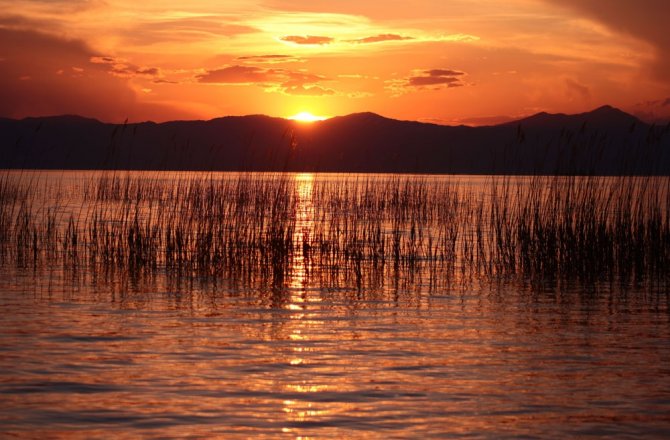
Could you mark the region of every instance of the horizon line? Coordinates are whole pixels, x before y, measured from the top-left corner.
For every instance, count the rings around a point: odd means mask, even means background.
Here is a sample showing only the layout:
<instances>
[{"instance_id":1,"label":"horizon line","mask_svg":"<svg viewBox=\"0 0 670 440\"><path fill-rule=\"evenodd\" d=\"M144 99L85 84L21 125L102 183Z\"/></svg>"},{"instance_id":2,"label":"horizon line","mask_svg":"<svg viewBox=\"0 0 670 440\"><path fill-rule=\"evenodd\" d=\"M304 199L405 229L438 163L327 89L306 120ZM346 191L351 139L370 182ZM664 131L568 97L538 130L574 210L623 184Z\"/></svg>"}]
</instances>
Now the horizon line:
<instances>
[{"instance_id":1,"label":"horizon line","mask_svg":"<svg viewBox=\"0 0 670 440\"><path fill-rule=\"evenodd\" d=\"M609 104L605 104L586 111L575 113L565 113L561 112L553 113L542 111L522 116L513 117L501 116L499 118L508 118L496 123L485 123L479 124L467 123L466 120L484 119L489 117L474 117L448 123L440 123L438 119L431 120L421 119L399 119L390 117L371 111L363 111L325 117L321 119L310 121L297 120L292 116L275 116L259 113L255 113L240 115L223 115L208 119L171 119L158 122L153 120L146 120L130 121L128 117L122 122L105 121L94 117L71 113L18 117L0 116L0 119L19 121L34 119L65 118L76 118L95 121L102 124L113 125L140 124L151 123L156 125L177 122L210 122L227 118L241 118L262 117L272 119L279 119L307 126L326 122L330 120L360 115L371 115L394 121L415 123L448 127L490 127L510 124L543 115L552 116L578 116L591 114L601 110L616 111L627 115L645 124L666 123L670 124L670 120L654 121L647 121L637 115L629 113Z\"/></svg>"}]
</instances>

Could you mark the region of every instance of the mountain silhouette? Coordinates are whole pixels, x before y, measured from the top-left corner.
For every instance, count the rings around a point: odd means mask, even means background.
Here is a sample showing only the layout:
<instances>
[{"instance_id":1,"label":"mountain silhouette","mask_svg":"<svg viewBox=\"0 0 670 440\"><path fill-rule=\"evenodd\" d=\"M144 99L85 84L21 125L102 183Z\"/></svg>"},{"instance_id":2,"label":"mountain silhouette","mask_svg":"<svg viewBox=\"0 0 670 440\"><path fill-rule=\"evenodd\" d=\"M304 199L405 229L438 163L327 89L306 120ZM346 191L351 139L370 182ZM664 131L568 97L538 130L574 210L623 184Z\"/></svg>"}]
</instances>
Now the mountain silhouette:
<instances>
[{"instance_id":1,"label":"mountain silhouette","mask_svg":"<svg viewBox=\"0 0 670 440\"><path fill-rule=\"evenodd\" d=\"M653 126L610 106L603 106L590 112L573 115L540 113L518 121L484 127L450 126L390 119L373 113L355 113L309 124L261 115L223 117L205 121L183 121L110 124L72 115L14 120L0 118L0 167L5 168L260 171L389 172L477 174L670 174L670 126Z\"/></svg>"}]
</instances>

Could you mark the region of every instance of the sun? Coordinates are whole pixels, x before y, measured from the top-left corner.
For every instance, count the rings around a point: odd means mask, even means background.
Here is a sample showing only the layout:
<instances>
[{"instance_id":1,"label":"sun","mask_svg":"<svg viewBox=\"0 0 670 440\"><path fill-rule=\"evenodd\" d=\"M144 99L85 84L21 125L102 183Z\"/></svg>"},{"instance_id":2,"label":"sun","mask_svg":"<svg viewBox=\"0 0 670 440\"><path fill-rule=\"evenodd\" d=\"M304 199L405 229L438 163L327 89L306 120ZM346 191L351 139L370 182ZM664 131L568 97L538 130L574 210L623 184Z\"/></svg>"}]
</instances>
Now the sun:
<instances>
[{"instance_id":1,"label":"sun","mask_svg":"<svg viewBox=\"0 0 670 440\"><path fill-rule=\"evenodd\" d=\"M301 122L307 122L309 123L318 121L322 121L326 119L329 119L325 116L317 116L312 114L308 112L301 112L292 116L288 117L288 119L295 120Z\"/></svg>"}]
</instances>

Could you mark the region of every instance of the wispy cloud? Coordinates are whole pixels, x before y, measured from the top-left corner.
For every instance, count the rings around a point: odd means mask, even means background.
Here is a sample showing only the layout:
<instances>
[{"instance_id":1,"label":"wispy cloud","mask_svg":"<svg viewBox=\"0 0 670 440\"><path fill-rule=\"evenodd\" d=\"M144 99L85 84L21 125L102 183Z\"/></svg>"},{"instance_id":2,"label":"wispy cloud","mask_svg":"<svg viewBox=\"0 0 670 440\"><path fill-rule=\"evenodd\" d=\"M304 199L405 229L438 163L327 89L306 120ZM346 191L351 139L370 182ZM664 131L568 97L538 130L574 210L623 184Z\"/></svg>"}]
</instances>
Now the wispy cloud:
<instances>
[{"instance_id":1,"label":"wispy cloud","mask_svg":"<svg viewBox=\"0 0 670 440\"><path fill-rule=\"evenodd\" d=\"M323 76L307 72L278 68L265 68L256 66L240 65L234 65L218 69L210 70L196 76L197 82L226 85L256 85L264 87L267 92L277 92L292 95L302 95L315 96L334 95L336 91L319 84L328 79Z\"/></svg>"},{"instance_id":2,"label":"wispy cloud","mask_svg":"<svg viewBox=\"0 0 670 440\"><path fill-rule=\"evenodd\" d=\"M290 55L271 54L269 55L263 55L241 56L237 57L236 60L246 63L261 64L277 64L288 63L301 62L306 61L302 58Z\"/></svg>"},{"instance_id":3,"label":"wispy cloud","mask_svg":"<svg viewBox=\"0 0 670 440\"><path fill-rule=\"evenodd\" d=\"M232 20L229 16L222 15L208 14L174 18L159 16L141 20L133 26L120 33L125 41L133 44L144 45L153 45L161 43L190 42L207 41L238 36L258 32L258 29L246 24Z\"/></svg>"}]
</instances>

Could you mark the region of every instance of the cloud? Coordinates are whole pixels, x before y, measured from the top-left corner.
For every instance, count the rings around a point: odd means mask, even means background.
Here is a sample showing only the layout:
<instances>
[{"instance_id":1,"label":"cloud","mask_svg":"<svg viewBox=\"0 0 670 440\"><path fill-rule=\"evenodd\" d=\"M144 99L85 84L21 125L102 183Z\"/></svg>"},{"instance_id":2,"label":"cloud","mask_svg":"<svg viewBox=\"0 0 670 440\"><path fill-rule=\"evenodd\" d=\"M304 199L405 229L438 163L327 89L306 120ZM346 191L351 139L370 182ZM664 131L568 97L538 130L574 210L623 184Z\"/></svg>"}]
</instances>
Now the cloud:
<instances>
[{"instance_id":1,"label":"cloud","mask_svg":"<svg viewBox=\"0 0 670 440\"><path fill-rule=\"evenodd\" d=\"M390 91L393 97L399 96L411 91L426 89L437 90L464 86L465 84L462 78L466 75L465 72L451 69L439 68L441 69L413 70L411 75L404 78L387 80L385 88Z\"/></svg>"},{"instance_id":2,"label":"cloud","mask_svg":"<svg viewBox=\"0 0 670 440\"><path fill-rule=\"evenodd\" d=\"M139 102L136 94L125 79L110 75L110 63L94 63L90 59L103 58L81 40L69 40L29 30L0 29L0 51L5 59L0 74L0 116L17 118L32 116L75 114L97 118L105 121L142 120L164 120L169 118L194 116L177 109L159 104Z\"/></svg>"},{"instance_id":3,"label":"cloud","mask_svg":"<svg viewBox=\"0 0 670 440\"><path fill-rule=\"evenodd\" d=\"M334 40L334 38L325 36L316 36L309 35L305 36L285 36L280 38L281 41L288 42L300 45L326 45L331 44Z\"/></svg>"},{"instance_id":4,"label":"cloud","mask_svg":"<svg viewBox=\"0 0 670 440\"><path fill-rule=\"evenodd\" d=\"M56 13L68 12L69 13L85 11L105 7L107 6L107 2L103 0L23 0L22 3L42 6L42 11Z\"/></svg>"},{"instance_id":5,"label":"cloud","mask_svg":"<svg viewBox=\"0 0 670 440\"><path fill-rule=\"evenodd\" d=\"M196 78L199 82L206 83L233 84L265 83L271 81L277 81L285 77L281 74L279 70L272 69L268 69L252 66L235 65L232 66L211 70L203 74L197 75Z\"/></svg>"},{"instance_id":6,"label":"cloud","mask_svg":"<svg viewBox=\"0 0 670 440\"><path fill-rule=\"evenodd\" d=\"M640 102L634 105L629 111L642 120L649 123L660 123L665 124L670 121L670 97L665 99L651 100Z\"/></svg>"},{"instance_id":7,"label":"cloud","mask_svg":"<svg viewBox=\"0 0 670 440\"><path fill-rule=\"evenodd\" d=\"M424 70L417 75L408 77L407 80L407 86L419 87L439 85L443 85L447 87L458 87L463 85L460 77L464 75L464 72L448 69L434 69L430 70Z\"/></svg>"},{"instance_id":8,"label":"cloud","mask_svg":"<svg viewBox=\"0 0 670 440\"><path fill-rule=\"evenodd\" d=\"M139 75L148 76L156 76L160 75L160 69L159 69L155 67L150 67L146 68L140 68L136 70L135 69L135 74Z\"/></svg>"},{"instance_id":9,"label":"cloud","mask_svg":"<svg viewBox=\"0 0 670 440\"><path fill-rule=\"evenodd\" d=\"M427 70L426 73L431 77L449 77L460 76L464 75L464 72L448 69L430 69L432 70Z\"/></svg>"},{"instance_id":10,"label":"cloud","mask_svg":"<svg viewBox=\"0 0 670 440\"><path fill-rule=\"evenodd\" d=\"M413 40L413 37L403 36L396 34L378 34L380 35L371 36L359 39L347 40L347 42L358 44L367 44L383 42L390 41L398 41Z\"/></svg>"},{"instance_id":11,"label":"cloud","mask_svg":"<svg viewBox=\"0 0 670 440\"><path fill-rule=\"evenodd\" d=\"M96 64L107 65L109 73L115 76L123 78L145 77L150 78L155 80L162 79L163 75L161 71L158 67L142 67L129 63L126 59L107 56L94 56L89 59L91 63Z\"/></svg>"},{"instance_id":12,"label":"cloud","mask_svg":"<svg viewBox=\"0 0 670 440\"><path fill-rule=\"evenodd\" d=\"M197 81L203 83L208 83L234 85L256 85L263 86L268 92L277 92L292 95L303 95L314 96L335 95L336 91L318 84L327 79L323 76L302 71L296 71L280 68L265 68L256 66L234 65L208 71L195 77Z\"/></svg>"},{"instance_id":13,"label":"cloud","mask_svg":"<svg viewBox=\"0 0 670 440\"><path fill-rule=\"evenodd\" d=\"M605 5L602 0L544 0L550 3L568 7L602 23L615 32L627 34L633 37L647 42L655 48L656 56L652 67L657 77L666 82L670 74L670 32L668 32L668 0L646 0L642 3L638 0L608 0Z\"/></svg>"},{"instance_id":14,"label":"cloud","mask_svg":"<svg viewBox=\"0 0 670 440\"><path fill-rule=\"evenodd\" d=\"M445 42L471 42L478 41L479 37L466 34L457 34L429 36L414 37L391 33L383 33L371 36L353 39L336 39L332 37L307 35L308 36L290 35L279 38L280 41L301 45L328 45L336 43L354 45L362 45L386 42L398 42L402 41L410 43Z\"/></svg>"},{"instance_id":15,"label":"cloud","mask_svg":"<svg viewBox=\"0 0 670 440\"><path fill-rule=\"evenodd\" d=\"M319 86L292 85L294 86L284 86L280 91L283 93L291 95L314 96L319 96L334 95L337 93L332 89L326 88Z\"/></svg>"},{"instance_id":16,"label":"cloud","mask_svg":"<svg viewBox=\"0 0 670 440\"><path fill-rule=\"evenodd\" d=\"M97 64L115 64L121 62L121 61L114 57L102 56L93 56L90 58L90 62Z\"/></svg>"},{"instance_id":17,"label":"cloud","mask_svg":"<svg viewBox=\"0 0 670 440\"><path fill-rule=\"evenodd\" d=\"M156 78L152 80L153 83L158 84L179 84L179 81L169 80L161 78Z\"/></svg>"},{"instance_id":18,"label":"cloud","mask_svg":"<svg viewBox=\"0 0 670 440\"><path fill-rule=\"evenodd\" d=\"M236 58L236 60L247 63L270 64L278 64L285 63L300 62L304 61L304 59L290 55L284 55L272 54L270 55L242 56Z\"/></svg>"},{"instance_id":19,"label":"cloud","mask_svg":"<svg viewBox=\"0 0 670 440\"><path fill-rule=\"evenodd\" d=\"M462 85L459 79L454 77L443 77L421 76L417 76L408 78L408 85L417 87L435 85L445 84L449 87L457 87Z\"/></svg>"},{"instance_id":20,"label":"cloud","mask_svg":"<svg viewBox=\"0 0 670 440\"><path fill-rule=\"evenodd\" d=\"M490 126L497 125L513 121L519 118L517 118L505 115L497 115L495 116L487 116L469 117L457 119L449 122L453 124L475 126Z\"/></svg>"},{"instance_id":21,"label":"cloud","mask_svg":"<svg viewBox=\"0 0 670 440\"><path fill-rule=\"evenodd\" d=\"M160 68L154 67L138 67L130 65L122 64L120 65L115 65L111 68L109 72L113 75L123 78L148 77L157 79L162 76Z\"/></svg>"},{"instance_id":22,"label":"cloud","mask_svg":"<svg viewBox=\"0 0 670 440\"><path fill-rule=\"evenodd\" d=\"M153 45L158 43L175 42L194 42L228 38L258 32L257 28L233 21L226 15L204 15L173 19L148 18L141 21L136 25L122 32L124 42L141 45Z\"/></svg>"},{"instance_id":23,"label":"cloud","mask_svg":"<svg viewBox=\"0 0 670 440\"><path fill-rule=\"evenodd\" d=\"M589 87L571 78L566 78L565 83L567 90L567 95L570 100L576 96L584 100L588 100L591 96L591 92Z\"/></svg>"}]
</instances>

